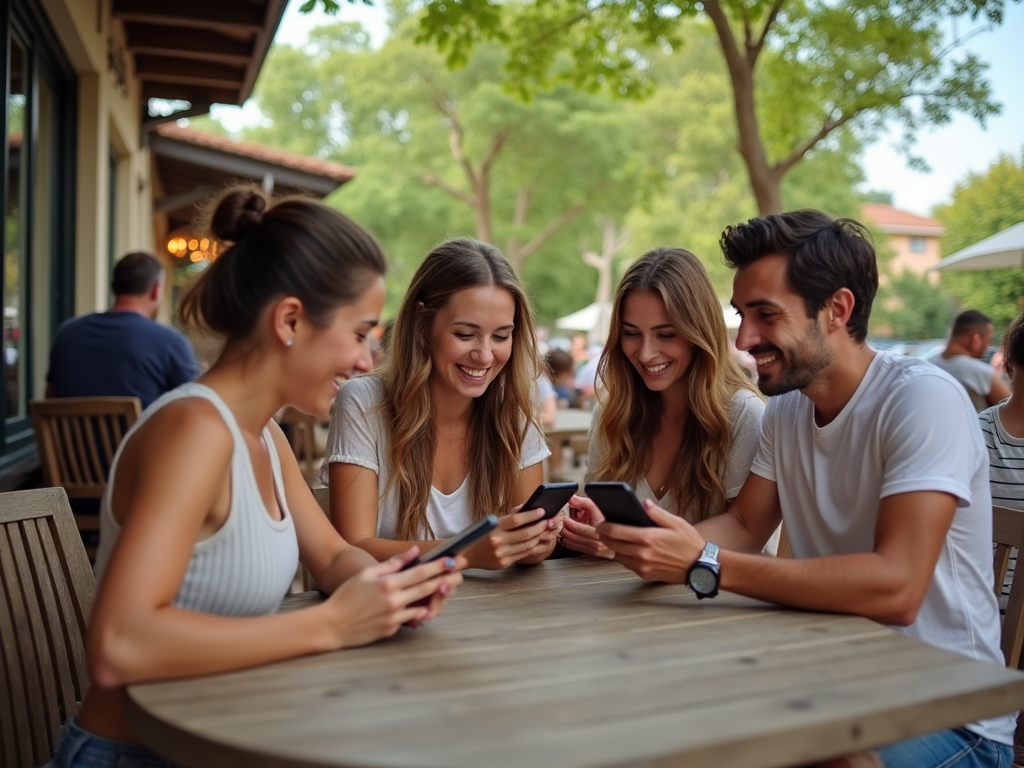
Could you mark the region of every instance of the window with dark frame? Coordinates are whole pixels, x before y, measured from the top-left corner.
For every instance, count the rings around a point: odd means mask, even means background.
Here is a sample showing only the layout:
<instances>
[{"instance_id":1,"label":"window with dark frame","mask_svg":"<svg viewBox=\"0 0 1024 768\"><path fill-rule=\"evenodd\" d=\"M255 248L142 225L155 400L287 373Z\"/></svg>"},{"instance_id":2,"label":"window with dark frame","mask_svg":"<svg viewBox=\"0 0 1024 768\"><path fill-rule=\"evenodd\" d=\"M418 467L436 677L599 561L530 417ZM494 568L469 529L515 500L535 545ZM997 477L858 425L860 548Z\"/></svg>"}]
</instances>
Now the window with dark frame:
<instances>
[{"instance_id":1,"label":"window with dark frame","mask_svg":"<svg viewBox=\"0 0 1024 768\"><path fill-rule=\"evenodd\" d=\"M28 404L43 393L48 346L59 323L73 314L74 288L74 201L76 122L76 79L38 4L29 0L9 0L0 11L5 33L0 36L0 59L7 63L4 80L4 118L5 148L0 154L0 204L3 210L3 253L0 286L3 322L0 361L0 425L0 489L6 489L8 473L34 459L35 445Z\"/></svg>"}]
</instances>

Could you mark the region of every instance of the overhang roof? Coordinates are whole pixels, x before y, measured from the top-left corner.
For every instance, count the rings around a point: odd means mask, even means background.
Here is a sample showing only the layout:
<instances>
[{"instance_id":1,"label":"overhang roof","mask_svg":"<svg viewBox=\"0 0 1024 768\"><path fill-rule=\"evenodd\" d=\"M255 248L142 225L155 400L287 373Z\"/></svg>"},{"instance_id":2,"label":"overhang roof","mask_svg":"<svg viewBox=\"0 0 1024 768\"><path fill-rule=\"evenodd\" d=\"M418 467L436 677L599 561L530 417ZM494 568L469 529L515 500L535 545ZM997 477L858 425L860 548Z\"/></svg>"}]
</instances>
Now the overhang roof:
<instances>
[{"instance_id":1,"label":"overhang roof","mask_svg":"<svg viewBox=\"0 0 1024 768\"><path fill-rule=\"evenodd\" d=\"M124 24L127 48L135 58L135 71L141 82L144 101L152 98L189 101L196 113L214 103L241 105L251 94L255 80L285 10L286 0L112 0L112 16Z\"/></svg>"},{"instance_id":2,"label":"overhang roof","mask_svg":"<svg viewBox=\"0 0 1024 768\"><path fill-rule=\"evenodd\" d=\"M219 190L232 183L245 182L272 187L275 194L311 194L322 198L355 176L355 170L341 164L303 156L255 143L238 141L170 123L163 123L150 134L150 146L160 181L161 197L154 201L154 212L168 214L170 230L189 225L194 217L196 204L216 194Z\"/></svg>"}]
</instances>

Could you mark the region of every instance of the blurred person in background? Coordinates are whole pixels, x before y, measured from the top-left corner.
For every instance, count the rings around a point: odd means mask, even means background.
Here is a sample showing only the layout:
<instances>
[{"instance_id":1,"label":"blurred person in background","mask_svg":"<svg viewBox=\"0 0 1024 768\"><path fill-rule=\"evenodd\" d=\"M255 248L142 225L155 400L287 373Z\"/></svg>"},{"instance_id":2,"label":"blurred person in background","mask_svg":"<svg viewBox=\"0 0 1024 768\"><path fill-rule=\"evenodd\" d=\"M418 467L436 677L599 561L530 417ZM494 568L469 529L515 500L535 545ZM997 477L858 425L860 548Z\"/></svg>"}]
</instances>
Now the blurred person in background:
<instances>
[{"instance_id":1,"label":"blurred person in background","mask_svg":"<svg viewBox=\"0 0 1024 768\"><path fill-rule=\"evenodd\" d=\"M576 390L574 380L574 362L570 354L562 350L554 349L545 358L550 374L551 382L554 388L557 403L559 407L574 407L578 405L579 394Z\"/></svg>"},{"instance_id":2,"label":"blurred person in background","mask_svg":"<svg viewBox=\"0 0 1024 768\"><path fill-rule=\"evenodd\" d=\"M976 410L980 412L1008 397L1010 392L999 371L984 360L994 334L993 322L979 310L965 310L955 318L950 338L944 351L929 361L947 372L965 388Z\"/></svg>"},{"instance_id":3,"label":"blurred person in background","mask_svg":"<svg viewBox=\"0 0 1024 768\"><path fill-rule=\"evenodd\" d=\"M118 261L113 270L112 285L115 301L108 311L70 319L60 326L51 349L46 392L46 397L136 396L144 409L166 392L195 379L200 372L189 343L181 332L154 321L162 301L165 278L163 266L154 256L141 251L128 254Z\"/></svg>"}]
</instances>

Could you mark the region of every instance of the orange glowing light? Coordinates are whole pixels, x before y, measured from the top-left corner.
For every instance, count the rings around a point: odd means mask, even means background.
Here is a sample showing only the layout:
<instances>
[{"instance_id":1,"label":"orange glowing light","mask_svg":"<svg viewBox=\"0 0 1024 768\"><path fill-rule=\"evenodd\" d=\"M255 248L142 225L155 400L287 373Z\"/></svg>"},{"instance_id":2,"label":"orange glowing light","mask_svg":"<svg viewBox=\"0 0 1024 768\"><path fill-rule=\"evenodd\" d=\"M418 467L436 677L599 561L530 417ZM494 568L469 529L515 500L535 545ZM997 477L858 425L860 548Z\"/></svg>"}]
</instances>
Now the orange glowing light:
<instances>
[{"instance_id":1,"label":"orange glowing light","mask_svg":"<svg viewBox=\"0 0 1024 768\"><path fill-rule=\"evenodd\" d=\"M192 262L197 263L203 259L203 257L201 253L197 251L193 251L189 257Z\"/></svg>"}]
</instances>

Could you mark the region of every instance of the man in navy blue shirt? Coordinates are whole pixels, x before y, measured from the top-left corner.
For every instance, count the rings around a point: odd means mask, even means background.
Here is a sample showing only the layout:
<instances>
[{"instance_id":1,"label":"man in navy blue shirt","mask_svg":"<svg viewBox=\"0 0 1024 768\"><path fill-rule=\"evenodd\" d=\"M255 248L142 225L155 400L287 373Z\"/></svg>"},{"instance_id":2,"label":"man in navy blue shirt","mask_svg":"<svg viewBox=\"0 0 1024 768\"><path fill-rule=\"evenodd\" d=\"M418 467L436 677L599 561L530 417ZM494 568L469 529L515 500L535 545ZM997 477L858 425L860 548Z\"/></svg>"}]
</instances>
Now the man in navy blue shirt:
<instances>
[{"instance_id":1,"label":"man in navy blue shirt","mask_svg":"<svg viewBox=\"0 0 1024 768\"><path fill-rule=\"evenodd\" d=\"M191 347L180 331L155 323L164 284L164 269L156 258L144 252L134 252L123 257L114 267L112 285L115 301L110 310L70 319L59 327L51 350L46 397L137 396L144 408L164 393L196 378L199 372Z\"/></svg>"}]
</instances>

